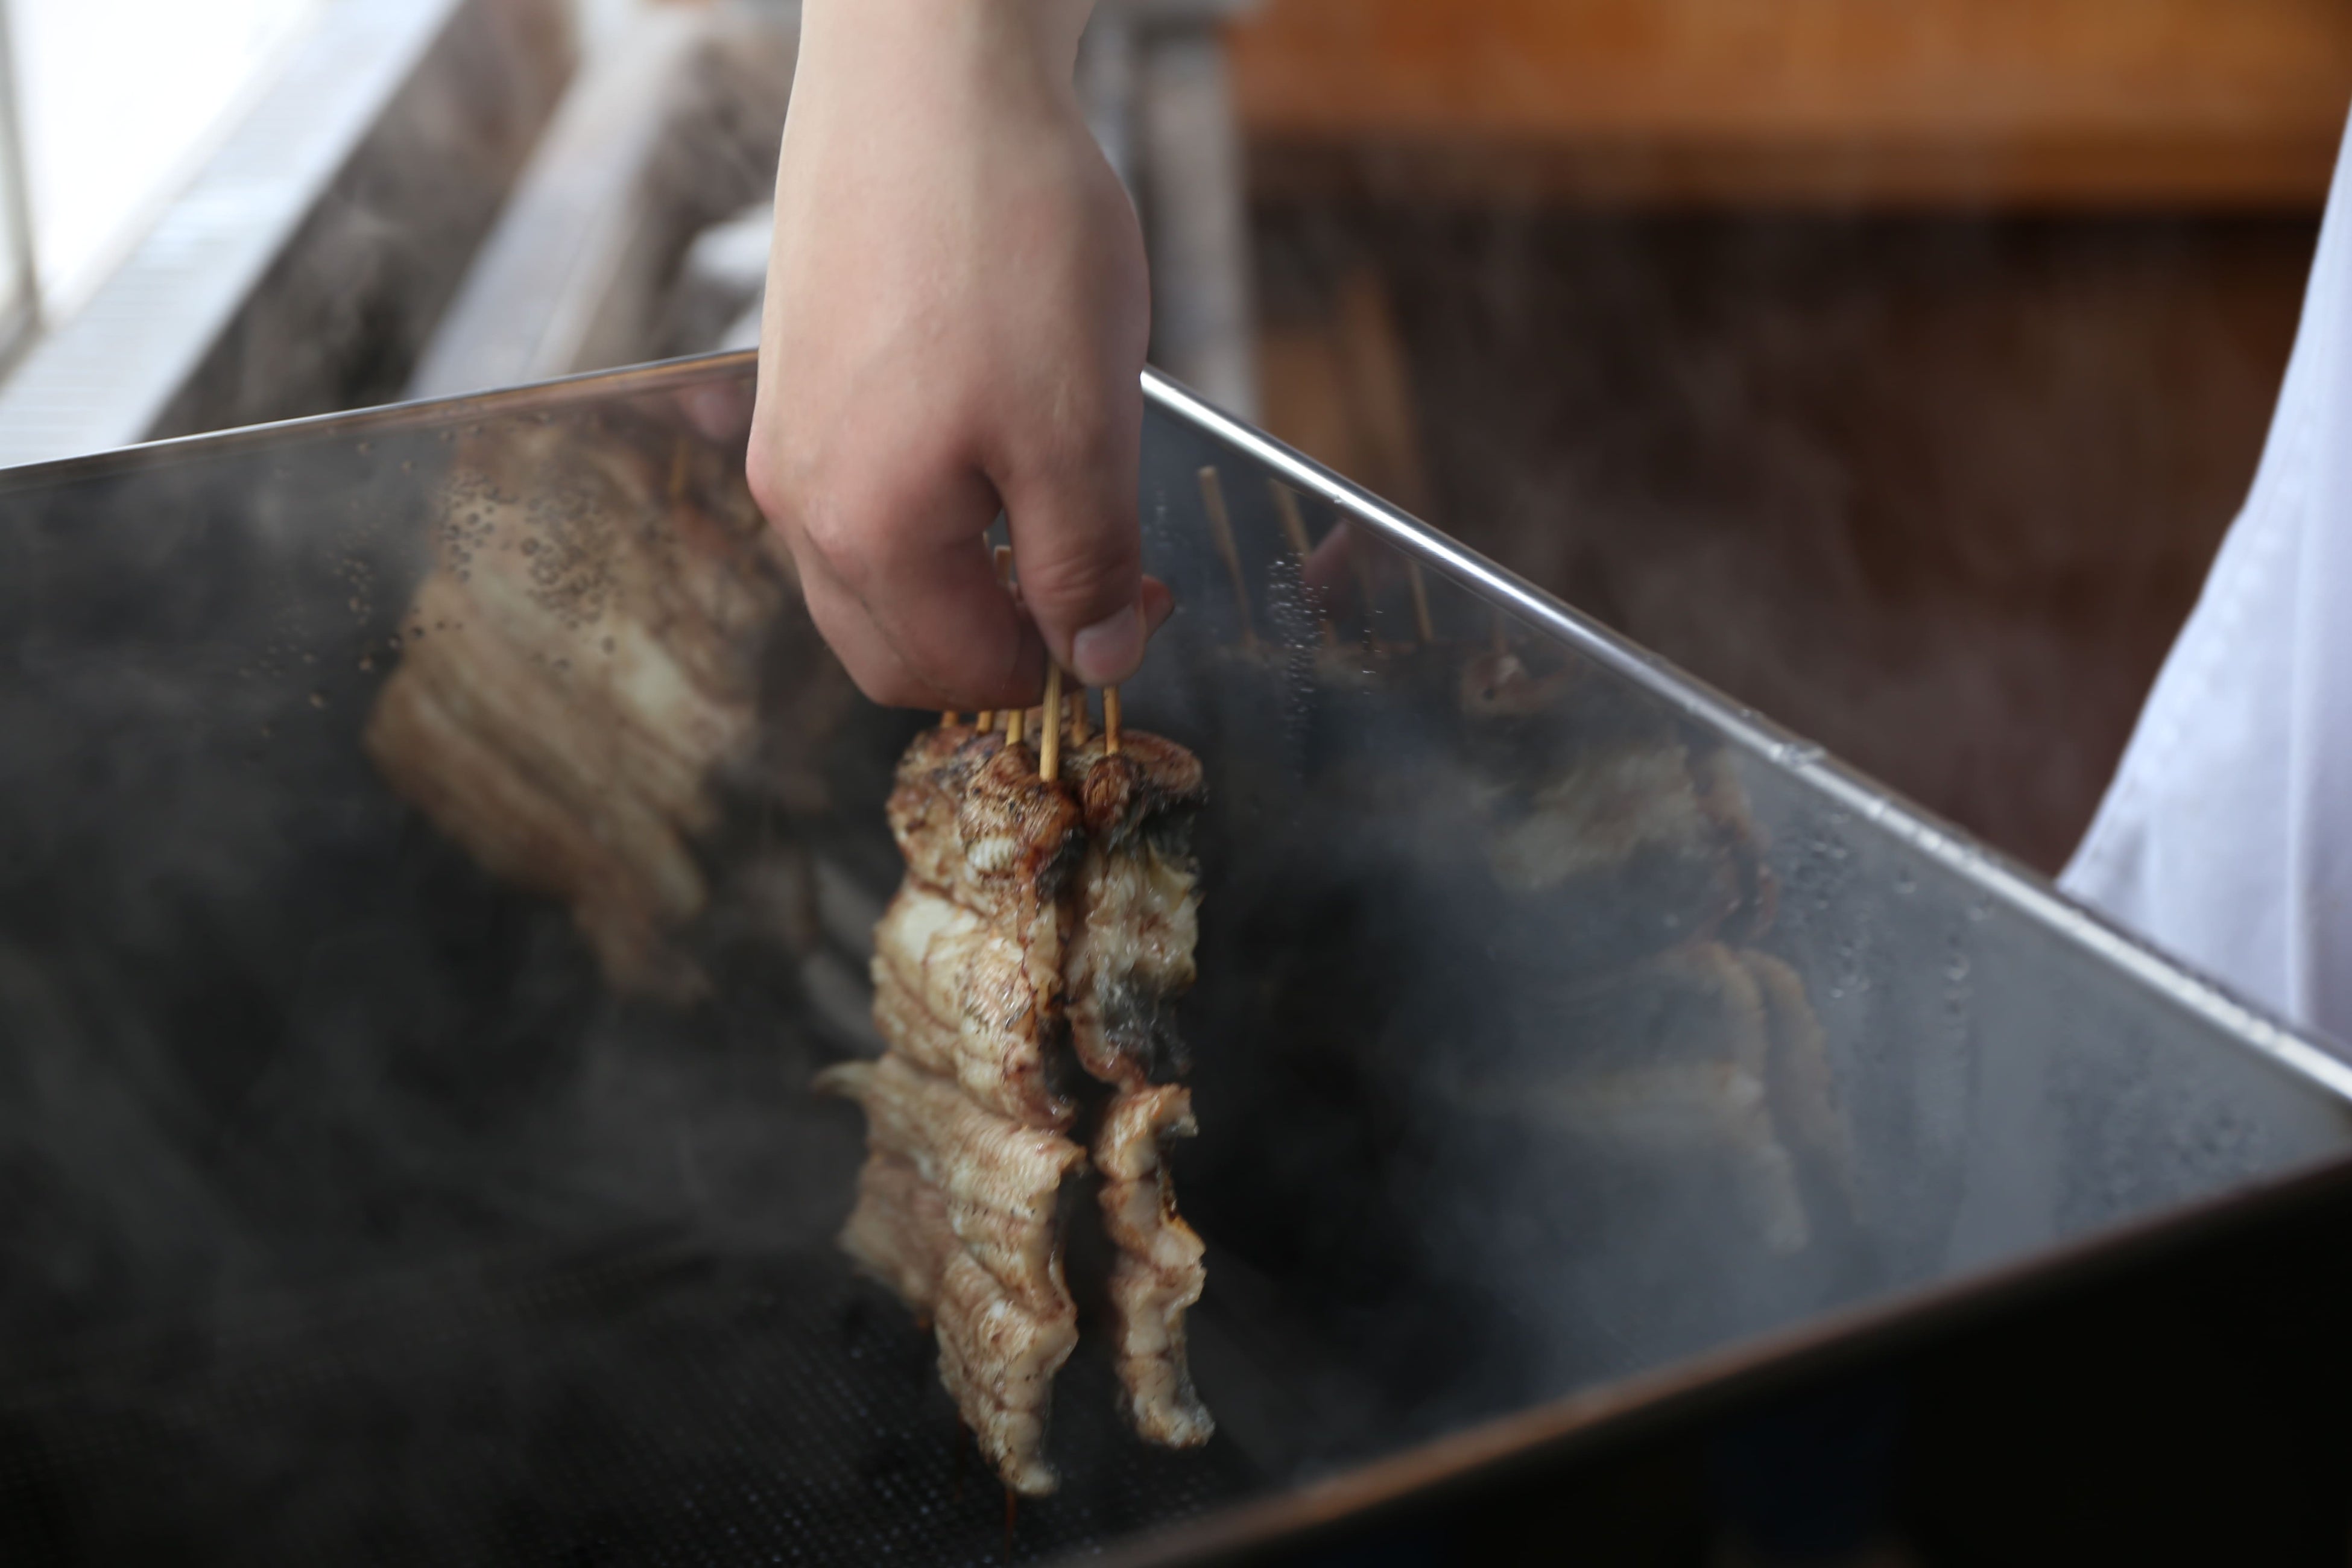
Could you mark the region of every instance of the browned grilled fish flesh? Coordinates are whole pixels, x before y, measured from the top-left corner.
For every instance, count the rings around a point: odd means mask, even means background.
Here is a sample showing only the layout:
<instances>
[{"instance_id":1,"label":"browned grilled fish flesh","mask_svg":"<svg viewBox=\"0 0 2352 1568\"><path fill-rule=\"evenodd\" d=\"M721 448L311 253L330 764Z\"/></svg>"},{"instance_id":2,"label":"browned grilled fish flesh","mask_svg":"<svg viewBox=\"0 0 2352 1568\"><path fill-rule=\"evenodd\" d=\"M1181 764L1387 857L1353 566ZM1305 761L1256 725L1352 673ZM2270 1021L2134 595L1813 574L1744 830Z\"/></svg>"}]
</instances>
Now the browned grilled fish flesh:
<instances>
[{"instance_id":1,"label":"browned grilled fish flesh","mask_svg":"<svg viewBox=\"0 0 2352 1568\"><path fill-rule=\"evenodd\" d=\"M1110 1292L1124 1412L1139 1436L1167 1447L1195 1447L1209 1440L1215 1424L1193 1388L1186 1354L1183 1313L1199 1300L1205 1281L1202 1240L1180 1216L1161 1152L1164 1140L1197 1131L1188 1091L1170 1079L1190 1068L1171 1016L1175 1000L1193 984L1198 902L1197 868L1190 847L1190 821L1202 796L1202 769L1191 752L1159 737L1129 731L1115 756L1097 738L1068 754L1064 773L1084 807L1087 841L1076 894L1077 916L1068 965L1068 1014L1076 1056L1090 1075L1113 1087L1091 1146L1103 1179L1099 1200L1108 1232L1118 1249Z\"/></svg>"},{"instance_id":2,"label":"browned grilled fish flesh","mask_svg":"<svg viewBox=\"0 0 2352 1568\"><path fill-rule=\"evenodd\" d=\"M1130 731L1118 757L1097 741L1066 748L1059 780L1041 780L1034 751L968 728L943 726L917 738L902 760L887 810L907 876L875 933L875 1021L889 1047L879 1062L831 1068L820 1083L858 1100L867 1113L869 1156L841 1244L858 1264L935 1323L943 1383L1008 1487L1034 1496L1055 1485L1045 1451L1052 1379L1076 1340L1056 1220L1060 1185L1087 1158L1066 1133L1084 1112L1071 1061L1111 1089L1092 1098L1095 1149L1106 1165L1100 1211L1118 1254L1109 1285L1123 1409L1141 1436L1171 1447L1206 1442L1214 1426L1192 1388L1184 1356L1183 1316L1205 1281L1200 1240L1175 1213L1162 1142L1194 1130L1188 1093L1162 1079L1184 1067L1169 1016L1173 999L1192 982L1197 897L1186 827L1202 792L1199 763L1173 742Z\"/></svg>"}]
</instances>

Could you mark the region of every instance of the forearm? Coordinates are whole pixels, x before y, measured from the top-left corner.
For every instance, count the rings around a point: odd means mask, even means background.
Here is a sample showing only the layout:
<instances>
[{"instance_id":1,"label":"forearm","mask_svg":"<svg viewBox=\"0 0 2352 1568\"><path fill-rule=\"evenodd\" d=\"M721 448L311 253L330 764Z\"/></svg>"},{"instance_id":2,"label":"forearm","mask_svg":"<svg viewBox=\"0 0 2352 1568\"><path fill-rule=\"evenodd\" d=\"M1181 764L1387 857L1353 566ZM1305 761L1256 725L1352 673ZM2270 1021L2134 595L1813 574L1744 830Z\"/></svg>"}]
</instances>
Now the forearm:
<instances>
[{"instance_id":1,"label":"forearm","mask_svg":"<svg viewBox=\"0 0 2352 1568\"><path fill-rule=\"evenodd\" d=\"M804 65L794 89L824 91L832 79L866 78L873 71L919 76L940 64L958 68L978 66L995 78L1006 72L1035 73L1040 84L1067 88L1074 69L1077 46L1097 0L804 0L801 27L801 52Z\"/></svg>"}]
</instances>

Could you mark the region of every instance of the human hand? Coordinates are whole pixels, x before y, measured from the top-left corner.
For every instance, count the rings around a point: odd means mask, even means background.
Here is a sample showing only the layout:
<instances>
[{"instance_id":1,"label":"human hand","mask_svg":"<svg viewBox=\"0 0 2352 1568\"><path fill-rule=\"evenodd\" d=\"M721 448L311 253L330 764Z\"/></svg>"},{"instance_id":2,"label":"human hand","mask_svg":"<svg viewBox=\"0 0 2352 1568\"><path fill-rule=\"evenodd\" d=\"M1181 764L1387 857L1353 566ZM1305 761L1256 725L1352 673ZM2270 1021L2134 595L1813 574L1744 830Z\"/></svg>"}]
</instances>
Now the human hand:
<instances>
[{"instance_id":1,"label":"human hand","mask_svg":"<svg viewBox=\"0 0 2352 1568\"><path fill-rule=\"evenodd\" d=\"M807 0L797 77L783 138L748 474L755 498L792 550L814 619L865 693L882 703L943 708L1006 708L1036 700L1049 652L1087 685L1113 684L1132 674L1171 602L1165 587L1141 575L1137 482L1149 302L1143 247L1133 207L1088 132L1071 82L1076 47L1093 0ZM1001 508L1008 519L1021 587L1018 603L998 586L983 534Z\"/></svg>"}]
</instances>

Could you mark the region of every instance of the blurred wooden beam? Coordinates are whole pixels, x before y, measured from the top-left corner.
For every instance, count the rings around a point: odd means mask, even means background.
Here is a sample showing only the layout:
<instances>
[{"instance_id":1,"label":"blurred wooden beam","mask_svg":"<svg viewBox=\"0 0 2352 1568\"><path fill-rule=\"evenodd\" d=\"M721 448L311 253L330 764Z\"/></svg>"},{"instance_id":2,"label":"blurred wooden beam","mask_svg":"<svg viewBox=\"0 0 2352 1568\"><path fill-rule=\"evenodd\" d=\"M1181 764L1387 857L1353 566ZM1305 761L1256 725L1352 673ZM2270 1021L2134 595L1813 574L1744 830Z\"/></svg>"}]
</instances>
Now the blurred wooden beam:
<instances>
[{"instance_id":1,"label":"blurred wooden beam","mask_svg":"<svg viewBox=\"0 0 2352 1568\"><path fill-rule=\"evenodd\" d=\"M1270 0L1232 31L1238 101L1261 190L1355 184L1391 192L1664 203L2295 210L2323 198L2352 93L2352 5L2343 0Z\"/></svg>"}]
</instances>

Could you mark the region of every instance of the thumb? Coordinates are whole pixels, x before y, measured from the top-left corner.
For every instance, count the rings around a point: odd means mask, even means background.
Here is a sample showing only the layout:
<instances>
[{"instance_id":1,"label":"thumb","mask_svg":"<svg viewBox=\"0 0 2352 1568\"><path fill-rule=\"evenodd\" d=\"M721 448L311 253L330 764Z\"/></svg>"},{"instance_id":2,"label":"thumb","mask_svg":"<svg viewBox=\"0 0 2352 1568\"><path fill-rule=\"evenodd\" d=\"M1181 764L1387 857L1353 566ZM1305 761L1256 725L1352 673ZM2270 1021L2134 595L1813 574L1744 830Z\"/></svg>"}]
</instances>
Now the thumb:
<instances>
[{"instance_id":1,"label":"thumb","mask_svg":"<svg viewBox=\"0 0 2352 1568\"><path fill-rule=\"evenodd\" d=\"M1137 486L1138 441L1132 437L1076 462L1038 464L996 482L1003 500L1023 601L1052 655L1084 685L1103 686L1125 681L1140 666L1149 635L1165 610L1158 600L1148 602L1142 572Z\"/></svg>"}]
</instances>

